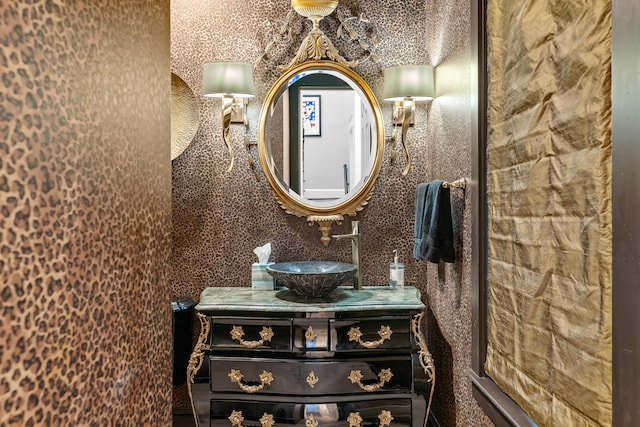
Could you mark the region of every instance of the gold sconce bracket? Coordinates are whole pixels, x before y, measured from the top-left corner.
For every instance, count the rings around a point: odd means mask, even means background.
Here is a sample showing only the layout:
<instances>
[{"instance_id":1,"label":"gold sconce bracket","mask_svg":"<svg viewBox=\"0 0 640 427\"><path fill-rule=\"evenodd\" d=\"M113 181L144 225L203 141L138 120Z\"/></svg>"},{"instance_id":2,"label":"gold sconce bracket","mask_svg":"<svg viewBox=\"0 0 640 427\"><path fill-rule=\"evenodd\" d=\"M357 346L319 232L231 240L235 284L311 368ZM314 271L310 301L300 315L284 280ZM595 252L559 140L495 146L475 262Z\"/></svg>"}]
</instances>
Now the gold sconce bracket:
<instances>
[{"instance_id":1,"label":"gold sconce bracket","mask_svg":"<svg viewBox=\"0 0 640 427\"><path fill-rule=\"evenodd\" d=\"M230 161L227 171L228 173L233 167L235 159L234 153L231 144L231 139L230 124L242 124L247 127L248 123L248 119L246 114L246 110L248 102L247 98L239 98L228 96L224 96L222 99L222 111L223 141L229 153Z\"/></svg>"},{"instance_id":2,"label":"gold sconce bracket","mask_svg":"<svg viewBox=\"0 0 640 427\"><path fill-rule=\"evenodd\" d=\"M402 176L406 176L409 172L412 164L410 153L407 146L407 134L409 127L414 126L415 124L415 103L411 98L407 98L400 101L394 101L392 113L392 122L394 129L392 136L392 142L396 142L398 130L400 133L400 140L405 156L405 167L402 172ZM395 160L395 155L391 158Z\"/></svg>"},{"instance_id":3,"label":"gold sconce bracket","mask_svg":"<svg viewBox=\"0 0 640 427\"><path fill-rule=\"evenodd\" d=\"M402 101L394 101L392 112L392 124L395 126L402 126L406 122L408 126L415 126L415 103L411 100L404 100Z\"/></svg>"},{"instance_id":4,"label":"gold sconce bracket","mask_svg":"<svg viewBox=\"0 0 640 427\"><path fill-rule=\"evenodd\" d=\"M232 98L231 114L230 123L233 124L242 124L246 126L248 122L246 111L248 103L247 98L236 98Z\"/></svg>"},{"instance_id":5,"label":"gold sconce bracket","mask_svg":"<svg viewBox=\"0 0 640 427\"><path fill-rule=\"evenodd\" d=\"M410 153L407 144L407 133L409 128L415 124L415 102L411 98L407 98L400 101L394 101L392 113L392 123L394 127L391 138L391 141L394 145L398 138L398 133L400 133L400 142L405 155L405 166L402 172L403 177L407 175L411 169L412 163ZM391 157L392 161L396 159L395 147L392 148Z\"/></svg>"}]
</instances>

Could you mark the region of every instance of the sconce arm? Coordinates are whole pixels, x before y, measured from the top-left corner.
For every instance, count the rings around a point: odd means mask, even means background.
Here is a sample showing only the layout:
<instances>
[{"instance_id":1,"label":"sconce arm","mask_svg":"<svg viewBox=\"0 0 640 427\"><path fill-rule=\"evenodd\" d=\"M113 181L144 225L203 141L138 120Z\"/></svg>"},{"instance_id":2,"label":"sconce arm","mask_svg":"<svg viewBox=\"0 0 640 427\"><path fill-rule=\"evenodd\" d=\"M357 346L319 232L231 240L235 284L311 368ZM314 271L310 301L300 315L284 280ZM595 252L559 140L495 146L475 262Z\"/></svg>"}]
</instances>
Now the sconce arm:
<instances>
[{"instance_id":1,"label":"sconce arm","mask_svg":"<svg viewBox=\"0 0 640 427\"><path fill-rule=\"evenodd\" d=\"M405 154L406 162L405 167L402 172L403 177L407 175L411 169L412 164L410 154L407 146L406 135L412 121L413 111L413 102L410 107L406 105L407 103L406 101L403 110L402 126L401 135L401 141Z\"/></svg>"},{"instance_id":2,"label":"sconce arm","mask_svg":"<svg viewBox=\"0 0 640 427\"><path fill-rule=\"evenodd\" d=\"M224 96L222 99L223 104L222 107L222 135L224 143L229 153L230 159L230 163L227 172L231 171L233 167L235 159L231 144L230 131L231 117L233 109L233 104L234 100L232 97Z\"/></svg>"}]
</instances>

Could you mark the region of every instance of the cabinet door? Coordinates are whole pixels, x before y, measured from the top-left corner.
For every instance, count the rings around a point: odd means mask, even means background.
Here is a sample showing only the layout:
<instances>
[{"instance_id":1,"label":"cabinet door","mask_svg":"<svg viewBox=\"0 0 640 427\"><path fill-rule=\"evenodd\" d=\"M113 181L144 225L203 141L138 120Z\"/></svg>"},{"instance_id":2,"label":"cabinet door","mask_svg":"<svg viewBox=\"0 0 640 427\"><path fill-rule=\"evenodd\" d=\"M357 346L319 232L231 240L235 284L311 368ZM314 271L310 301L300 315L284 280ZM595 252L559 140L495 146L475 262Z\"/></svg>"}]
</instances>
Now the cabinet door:
<instances>
[{"instance_id":1,"label":"cabinet door","mask_svg":"<svg viewBox=\"0 0 640 427\"><path fill-rule=\"evenodd\" d=\"M211 337L211 345L213 350L254 350L291 351L291 319L285 319L253 318L225 318L211 317L212 326Z\"/></svg>"},{"instance_id":2,"label":"cabinet door","mask_svg":"<svg viewBox=\"0 0 640 427\"><path fill-rule=\"evenodd\" d=\"M401 316L399 317L381 317L369 318L337 319L331 321L331 350L336 352L347 351L364 351L379 350L402 349L410 349L412 344L411 339L411 328L410 317Z\"/></svg>"},{"instance_id":3,"label":"cabinet door","mask_svg":"<svg viewBox=\"0 0 640 427\"><path fill-rule=\"evenodd\" d=\"M270 402L231 400L211 400L211 427L247 427L252 426L271 427L285 424L292 427L305 427L309 425L319 427L411 427L411 399L398 399L362 400L354 399L350 402L310 403L298 402L294 399L283 402Z\"/></svg>"},{"instance_id":4,"label":"cabinet door","mask_svg":"<svg viewBox=\"0 0 640 427\"><path fill-rule=\"evenodd\" d=\"M320 359L293 360L266 358L235 358L210 356L211 388L212 392L234 392L248 394L288 394L315 395L367 393L405 393L412 391L412 361L410 356L386 357L367 359L324 360Z\"/></svg>"}]
</instances>

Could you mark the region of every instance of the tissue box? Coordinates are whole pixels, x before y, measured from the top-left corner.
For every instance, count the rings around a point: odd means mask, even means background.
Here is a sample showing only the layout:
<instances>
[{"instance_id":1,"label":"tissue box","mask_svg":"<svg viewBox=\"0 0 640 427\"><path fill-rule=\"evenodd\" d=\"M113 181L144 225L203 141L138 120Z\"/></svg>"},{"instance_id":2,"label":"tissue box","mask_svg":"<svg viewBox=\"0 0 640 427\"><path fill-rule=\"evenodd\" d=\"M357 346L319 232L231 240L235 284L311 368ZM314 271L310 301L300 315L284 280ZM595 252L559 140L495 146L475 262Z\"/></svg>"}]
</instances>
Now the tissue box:
<instances>
[{"instance_id":1,"label":"tissue box","mask_svg":"<svg viewBox=\"0 0 640 427\"><path fill-rule=\"evenodd\" d=\"M274 290L275 285L275 281L273 277L267 273L266 268L269 265L274 264L273 261L265 264L255 263L252 264L252 290Z\"/></svg>"}]
</instances>

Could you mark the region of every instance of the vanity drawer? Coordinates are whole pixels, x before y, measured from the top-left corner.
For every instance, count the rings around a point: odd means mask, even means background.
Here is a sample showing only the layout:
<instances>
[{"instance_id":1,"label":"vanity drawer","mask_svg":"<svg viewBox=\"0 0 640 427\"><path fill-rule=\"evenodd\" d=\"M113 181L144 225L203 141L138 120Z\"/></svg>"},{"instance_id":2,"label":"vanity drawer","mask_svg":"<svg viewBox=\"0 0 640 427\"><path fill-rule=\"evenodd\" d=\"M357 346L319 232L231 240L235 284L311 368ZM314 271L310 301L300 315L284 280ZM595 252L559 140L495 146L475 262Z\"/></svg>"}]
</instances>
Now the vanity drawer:
<instances>
[{"instance_id":1,"label":"vanity drawer","mask_svg":"<svg viewBox=\"0 0 640 427\"><path fill-rule=\"evenodd\" d=\"M407 316L343 319L333 319L330 324L331 334L331 350L336 352L345 351L364 351L398 349L410 349L412 345L411 336L411 319Z\"/></svg>"},{"instance_id":2,"label":"vanity drawer","mask_svg":"<svg viewBox=\"0 0 640 427\"><path fill-rule=\"evenodd\" d=\"M211 325L211 348L223 350L252 350L291 351L291 319L281 319L259 318L255 317L249 318L226 318L210 317Z\"/></svg>"},{"instance_id":3,"label":"vanity drawer","mask_svg":"<svg viewBox=\"0 0 640 427\"><path fill-rule=\"evenodd\" d=\"M384 357L365 359L332 360L314 359L301 360L262 358L235 358L210 356L210 383L212 392L234 392L246 394L297 394L311 396L334 394L377 393L405 393L412 391L412 360L410 356Z\"/></svg>"},{"instance_id":4,"label":"vanity drawer","mask_svg":"<svg viewBox=\"0 0 640 427\"><path fill-rule=\"evenodd\" d=\"M319 403L311 403L297 402L290 400L281 403L277 402L243 401L235 400L210 400L211 427L218 427L271 427L285 424L291 426L303 427L317 423L317 427L376 427L380 426L401 427L411 427L411 416L412 408L410 399L381 399L360 401Z\"/></svg>"}]
</instances>

